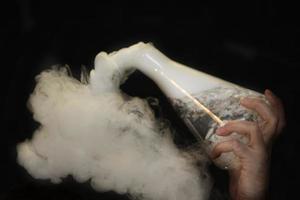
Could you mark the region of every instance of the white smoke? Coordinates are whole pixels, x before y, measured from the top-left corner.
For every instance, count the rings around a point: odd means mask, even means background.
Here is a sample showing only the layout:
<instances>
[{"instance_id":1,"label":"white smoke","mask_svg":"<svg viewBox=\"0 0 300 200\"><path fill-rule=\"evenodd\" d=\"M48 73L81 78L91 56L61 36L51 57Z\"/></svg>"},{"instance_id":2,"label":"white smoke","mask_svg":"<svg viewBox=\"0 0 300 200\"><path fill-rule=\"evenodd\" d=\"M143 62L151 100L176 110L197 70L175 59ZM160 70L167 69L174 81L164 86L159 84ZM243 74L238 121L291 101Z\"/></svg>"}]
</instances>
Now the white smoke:
<instances>
[{"instance_id":1,"label":"white smoke","mask_svg":"<svg viewBox=\"0 0 300 200\"><path fill-rule=\"evenodd\" d=\"M162 128L160 121L156 119L146 100L134 97L130 97L119 90L119 86L124 78L114 67L103 59L90 74L90 79L87 83L75 79L68 75L66 68L48 70L41 73L37 78L37 85L29 100L29 106L34 115L34 119L41 124L34 134L32 140L27 140L17 146L19 164L23 166L36 179L49 179L54 183L59 183L64 177L71 175L79 182L90 181L93 188L98 191L114 191L121 194L128 194L135 198L146 200L199 200L208 198L210 191L210 182L206 172L204 158L196 158L189 153L179 150L173 142L169 128ZM100 60L105 57L105 54L100 55ZM204 165L197 166L199 162Z\"/></svg>"}]
</instances>

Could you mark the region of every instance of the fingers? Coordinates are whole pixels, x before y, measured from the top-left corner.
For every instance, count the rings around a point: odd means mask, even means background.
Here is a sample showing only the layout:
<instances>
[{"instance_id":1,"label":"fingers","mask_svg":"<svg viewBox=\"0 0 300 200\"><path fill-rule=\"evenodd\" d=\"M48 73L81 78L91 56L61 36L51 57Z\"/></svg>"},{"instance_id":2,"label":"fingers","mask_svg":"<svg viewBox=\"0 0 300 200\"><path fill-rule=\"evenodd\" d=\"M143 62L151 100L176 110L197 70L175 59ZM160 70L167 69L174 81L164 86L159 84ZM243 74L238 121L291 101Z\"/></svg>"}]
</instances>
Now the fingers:
<instances>
[{"instance_id":1,"label":"fingers","mask_svg":"<svg viewBox=\"0 0 300 200\"><path fill-rule=\"evenodd\" d=\"M278 124L277 128L278 132L281 132L286 123L285 118L285 114L282 102L280 99L269 90L268 89L265 91L265 95L267 99L276 112L277 116L279 120L278 119Z\"/></svg>"},{"instance_id":2,"label":"fingers","mask_svg":"<svg viewBox=\"0 0 300 200\"><path fill-rule=\"evenodd\" d=\"M247 149L246 145L241 143L237 140L228 140L230 141L225 141L217 144L213 150L211 154L212 159L216 159L218 157L223 153L229 152L233 152L235 155L241 159L245 158L249 154L249 150Z\"/></svg>"},{"instance_id":3,"label":"fingers","mask_svg":"<svg viewBox=\"0 0 300 200\"><path fill-rule=\"evenodd\" d=\"M234 132L247 136L249 139L249 145L251 146L256 145L260 145L263 141L262 134L257 124L253 122L245 121L233 121L226 123L226 124L218 129L217 128L216 134L217 134L221 136L225 136L230 134Z\"/></svg>"},{"instance_id":4,"label":"fingers","mask_svg":"<svg viewBox=\"0 0 300 200\"><path fill-rule=\"evenodd\" d=\"M262 119L259 123L261 129L264 137L265 142L269 144L272 139L273 138L277 135L277 131L278 121L279 121L277 112L273 109L272 105L267 105L267 104L263 99L255 98L249 98L247 97L242 100L241 101L241 105L242 105L247 108L253 110L258 113L258 114Z\"/></svg>"},{"instance_id":5,"label":"fingers","mask_svg":"<svg viewBox=\"0 0 300 200\"><path fill-rule=\"evenodd\" d=\"M266 90L265 92L265 96L268 101L270 104L268 105L263 99L255 98L251 98L247 97L242 100L241 101L241 105L242 105L249 109L256 111L263 120L260 123L260 127L262 130L264 137L266 143L270 143L270 141L276 137L282 130L285 125L285 116L284 112L283 105L280 99L273 94L270 90Z\"/></svg>"},{"instance_id":6,"label":"fingers","mask_svg":"<svg viewBox=\"0 0 300 200\"><path fill-rule=\"evenodd\" d=\"M229 135L231 133L236 133L244 135L249 137L249 143L247 144L242 143L239 139L234 139L218 143L214 148L211 153L212 160L218 157L223 153L229 152L233 152L240 160L246 162L256 157L260 157L263 153L266 147L263 138L261 131L257 123L253 122L245 121L232 121L227 123L223 126L216 130L216 134L223 136Z\"/></svg>"},{"instance_id":7,"label":"fingers","mask_svg":"<svg viewBox=\"0 0 300 200\"><path fill-rule=\"evenodd\" d=\"M263 99L255 98L251 98L247 97L241 100L241 104L247 108L255 111L260 115L263 120L267 122L270 126L276 126L278 121L278 118L276 112L269 106L266 103Z\"/></svg>"}]
</instances>

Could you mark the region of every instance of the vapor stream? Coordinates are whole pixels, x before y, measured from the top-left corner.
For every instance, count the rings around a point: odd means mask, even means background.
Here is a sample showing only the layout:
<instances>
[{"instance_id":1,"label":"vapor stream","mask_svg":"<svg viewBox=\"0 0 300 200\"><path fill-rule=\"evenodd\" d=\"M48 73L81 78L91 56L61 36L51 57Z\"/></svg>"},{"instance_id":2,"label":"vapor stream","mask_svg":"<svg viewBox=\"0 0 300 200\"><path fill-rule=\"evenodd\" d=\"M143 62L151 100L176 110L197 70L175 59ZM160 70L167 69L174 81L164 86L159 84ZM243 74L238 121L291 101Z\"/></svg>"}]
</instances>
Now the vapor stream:
<instances>
[{"instance_id":1,"label":"vapor stream","mask_svg":"<svg viewBox=\"0 0 300 200\"><path fill-rule=\"evenodd\" d=\"M162 126L162 122L155 118L153 113L146 100L134 97L130 97L119 90L119 86L126 78L126 74L121 74L109 63L104 60L92 70L88 82L79 81L68 75L66 68L55 68L43 72L36 78L37 84L29 100L29 107L33 113L34 119L42 125L34 132L32 139L25 141L17 146L18 156L17 161L36 179L49 179L54 183L60 183L62 178L71 175L79 182L90 181L93 188L98 191L114 191L121 194L129 194L134 198L146 200L196 200L207 199L210 191L210 180L205 168L205 158L201 158L201 154L197 159L190 153L178 149L173 142L169 127ZM200 163L200 167L196 165Z\"/></svg>"}]
</instances>

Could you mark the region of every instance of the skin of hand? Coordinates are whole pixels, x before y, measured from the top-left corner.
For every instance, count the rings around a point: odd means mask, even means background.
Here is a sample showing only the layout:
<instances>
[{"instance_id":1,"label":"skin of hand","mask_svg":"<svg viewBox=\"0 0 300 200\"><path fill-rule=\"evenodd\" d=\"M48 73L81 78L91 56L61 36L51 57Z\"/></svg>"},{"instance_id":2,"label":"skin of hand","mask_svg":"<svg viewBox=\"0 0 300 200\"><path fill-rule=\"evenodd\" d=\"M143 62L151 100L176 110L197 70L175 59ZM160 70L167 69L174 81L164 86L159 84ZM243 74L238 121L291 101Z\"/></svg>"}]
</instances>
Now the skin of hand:
<instances>
[{"instance_id":1,"label":"skin of hand","mask_svg":"<svg viewBox=\"0 0 300 200\"><path fill-rule=\"evenodd\" d=\"M269 105L264 101L262 99L254 98L245 98L241 101L241 105L256 112L261 118L262 120L259 121L258 125L260 128L262 132L265 143L267 146L269 151L271 152L272 144L275 139L279 136L285 126L286 123L285 118L285 114L284 110L283 105L280 99L276 96L269 90L265 90L265 96L269 103Z\"/></svg>"},{"instance_id":2,"label":"skin of hand","mask_svg":"<svg viewBox=\"0 0 300 200\"><path fill-rule=\"evenodd\" d=\"M285 124L285 118L283 106L279 98L274 95L270 90L265 90L265 96L269 103L267 103L261 99L255 98L245 98L241 100L241 105L258 113L261 118L261 122L237 121L230 121L216 131L216 134L224 136L229 135L234 132L244 135L249 138L249 144L244 144L236 140L231 140L217 144L211 154L213 160L225 152L232 152L237 156L240 161L240 168L229 170L230 181L229 186L230 197L235 200L248 200L253 199L258 200L266 198L266 193L268 186L268 177L269 161L271 150L273 140L280 134Z\"/></svg>"}]
</instances>

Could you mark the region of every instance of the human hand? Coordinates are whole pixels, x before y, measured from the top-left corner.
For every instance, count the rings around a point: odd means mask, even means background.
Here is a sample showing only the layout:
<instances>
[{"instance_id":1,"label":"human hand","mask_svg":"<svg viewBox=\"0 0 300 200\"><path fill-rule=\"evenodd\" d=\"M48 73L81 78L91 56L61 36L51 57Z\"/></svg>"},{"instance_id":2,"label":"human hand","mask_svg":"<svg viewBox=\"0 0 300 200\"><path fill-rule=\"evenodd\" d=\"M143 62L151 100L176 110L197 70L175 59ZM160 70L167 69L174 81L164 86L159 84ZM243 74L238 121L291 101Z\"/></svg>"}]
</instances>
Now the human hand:
<instances>
[{"instance_id":1,"label":"human hand","mask_svg":"<svg viewBox=\"0 0 300 200\"><path fill-rule=\"evenodd\" d=\"M222 142L217 144L213 150L211 155L213 160L219 156L223 153L228 152L232 152L236 155L239 160L240 164L238 168L234 168L229 170L230 179L229 188L230 196L235 200L241 200L256 199L254 200L264 199L267 187L268 181L268 155L265 143L263 139L262 133L257 123L256 122L242 121L230 121L223 126L217 130L216 134L221 136L225 136L230 134L234 132L244 135L249 138L249 143L245 144L237 140L233 139L228 141Z\"/></svg>"},{"instance_id":2,"label":"human hand","mask_svg":"<svg viewBox=\"0 0 300 200\"><path fill-rule=\"evenodd\" d=\"M241 105L256 112L261 118L261 119L258 123L259 126L263 135L264 140L267 146L269 151L271 151L272 144L273 142L278 136L280 134L286 123L285 119L285 115L283 107L283 105L280 99L276 96L269 90L265 90L265 96L269 103L268 105L264 100L257 98L253 98L247 97L241 100Z\"/></svg>"},{"instance_id":3,"label":"human hand","mask_svg":"<svg viewBox=\"0 0 300 200\"><path fill-rule=\"evenodd\" d=\"M261 122L235 121L229 122L222 127L218 129L216 133L219 135L225 136L235 132L247 136L249 140L248 144L241 143L237 140L231 140L217 144L212 152L213 160L223 153L232 151L237 156L240 161L239 167L229 170L230 180L229 188L232 199L265 199L268 183L268 172L269 158L273 140L279 135L285 124L284 110L280 100L267 89L264 94L269 102L269 104L260 99L252 98L244 98L241 103L244 106L257 112L261 118Z\"/></svg>"}]
</instances>

